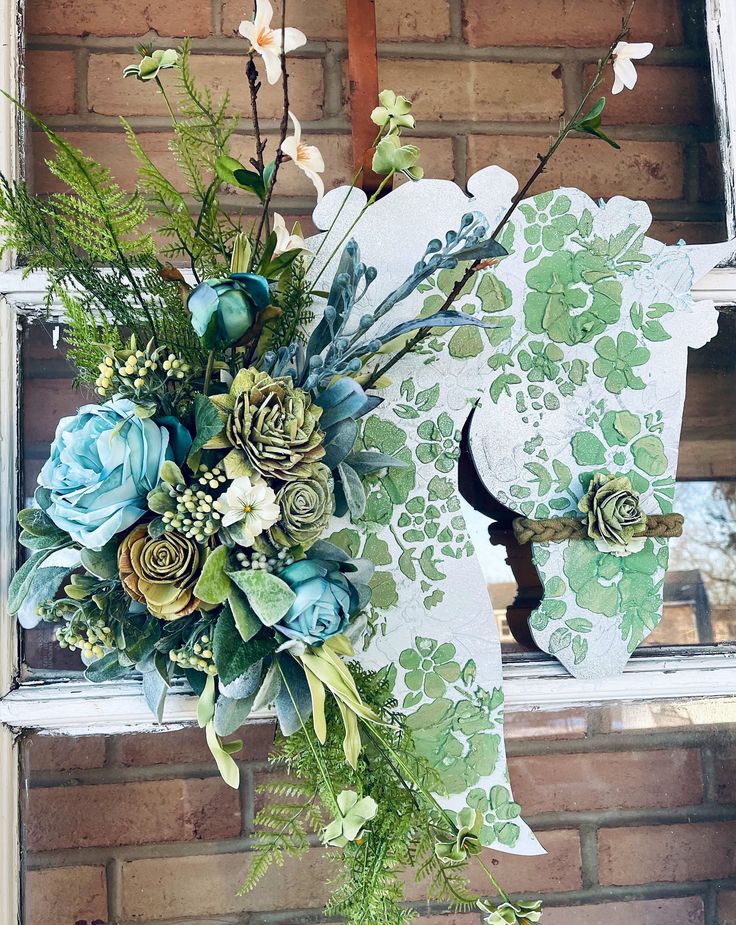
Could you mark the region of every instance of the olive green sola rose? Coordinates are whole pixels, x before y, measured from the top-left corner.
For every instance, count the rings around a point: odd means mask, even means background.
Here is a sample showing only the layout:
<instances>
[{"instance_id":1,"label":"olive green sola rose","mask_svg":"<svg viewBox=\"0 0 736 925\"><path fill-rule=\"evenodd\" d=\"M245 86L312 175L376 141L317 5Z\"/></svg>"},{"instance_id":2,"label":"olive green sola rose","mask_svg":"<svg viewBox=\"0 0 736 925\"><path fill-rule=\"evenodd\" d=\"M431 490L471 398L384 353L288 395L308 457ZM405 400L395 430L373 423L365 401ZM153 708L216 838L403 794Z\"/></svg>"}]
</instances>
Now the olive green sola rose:
<instances>
[{"instance_id":1,"label":"olive green sola rose","mask_svg":"<svg viewBox=\"0 0 736 925\"><path fill-rule=\"evenodd\" d=\"M646 528L647 516L641 511L639 493L634 490L628 477L597 473L592 477L587 491L579 503L579 509L587 515L587 532L599 550L621 556L625 556L641 550L647 539L641 535Z\"/></svg>"},{"instance_id":2,"label":"olive green sola rose","mask_svg":"<svg viewBox=\"0 0 736 925\"><path fill-rule=\"evenodd\" d=\"M128 594L135 600L145 604L147 608L153 615L165 620L173 620L189 615L202 605L193 592L202 564L202 555L198 543L176 532L167 532L156 538L150 537L146 525L138 525L123 539L118 552L118 566L121 580Z\"/></svg>"},{"instance_id":3,"label":"olive green sola rose","mask_svg":"<svg viewBox=\"0 0 736 925\"><path fill-rule=\"evenodd\" d=\"M313 465L311 474L302 479L286 482L276 495L276 501L280 509L279 519L269 531L270 539L275 545L286 548L300 546L305 550L312 546L323 534L334 511L333 479L329 468L323 464L317 463Z\"/></svg>"},{"instance_id":4,"label":"olive green sola rose","mask_svg":"<svg viewBox=\"0 0 736 925\"><path fill-rule=\"evenodd\" d=\"M230 477L257 473L269 480L291 481L311 476L315 464L325 456L324 435L318 424L323 409L312 402L308 394L295 386L289 377L274 378L263 372L250 368L239 371L228 393L210 398L226 421L224 430L206 445L207 449L233 447L224 462Z\"/></svg>"}]
</instances>

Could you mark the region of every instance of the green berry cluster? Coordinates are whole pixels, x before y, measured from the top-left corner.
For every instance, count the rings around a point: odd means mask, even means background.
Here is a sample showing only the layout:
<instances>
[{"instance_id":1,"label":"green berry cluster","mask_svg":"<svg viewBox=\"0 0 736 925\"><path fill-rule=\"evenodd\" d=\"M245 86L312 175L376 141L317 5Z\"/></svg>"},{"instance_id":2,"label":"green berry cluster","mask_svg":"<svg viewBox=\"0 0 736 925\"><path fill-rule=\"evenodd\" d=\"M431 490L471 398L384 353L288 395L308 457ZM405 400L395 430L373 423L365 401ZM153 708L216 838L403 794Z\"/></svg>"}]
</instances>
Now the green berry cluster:
<instances>
[{"instance_id":1,"label":"green berry cluster","mask_svg":"<svg viewBox=\"0 0 736 925\"><path fill-rule=\"evenodd\" d=\"M238 551L235 556L242 569L261 570L271 572L275 572L293 563L296 559L285 549L281 549L275 554L270 556L263 552L252 550L247 552L243 551Z\"/></svg>"},{"instance_id":2,"label":"green berry cluster","mask_svg":"<svg viewBox=\"0 0 736 925\"><path fill-rule=\"evenodd\" d=\"M117 393L133 400L141 400L154 397L171 381L184 379L191 371L191 367L172 353L162 360L163 349L153 347L153 342L149 341L144 350L137 349L135 338L131 338L130 344L125 350L113 352L107 355L99 365L99 375L95 383L98 394L104 397Z\"/></svg>"},{"instance_id":3,"label":"green berry cluster","mask_svg":"<svg viewBox=\"0 0 736 925\"><path fill-rule=\"evenodd\" d=\"M217 669L214 663L210 636L206 633L195 637L179 649L172 649L169 653L169 658L183 669L192 669L203 672L209 675L217 675Z\"/></svg>"},{"instance_id":4,"label":"green berry cluster","mask_svg":"<svg viewBox=\"0 0 736 925\"><path fill-rule=\"evenodd\" d=\"M77 611L76 616L56 629L55 636L61 649L80 650L83 656L89 659L102 657L106 651L115 647L112 628L106 624L104 615L100 614L98 618L92 617L88 614L83 615L81 611Z\"/></svg>"},{"instance_id":5,"label":"green berry cluster","mask_svg":"<svg viewBox=\"0 0 736 925\"><path fill-rule=\"evenodd\" d=\"M203 487L165 484L163 487L176 502L176 511L166 511L162 516L166 532L176 531L191 539L201 542L218 531L221 525L221 515L214 507L215 496L206 489L219 493L227 481L224 471L218 466L211 467L201 466L196 483Z\"/></svg>"}]
</instances>

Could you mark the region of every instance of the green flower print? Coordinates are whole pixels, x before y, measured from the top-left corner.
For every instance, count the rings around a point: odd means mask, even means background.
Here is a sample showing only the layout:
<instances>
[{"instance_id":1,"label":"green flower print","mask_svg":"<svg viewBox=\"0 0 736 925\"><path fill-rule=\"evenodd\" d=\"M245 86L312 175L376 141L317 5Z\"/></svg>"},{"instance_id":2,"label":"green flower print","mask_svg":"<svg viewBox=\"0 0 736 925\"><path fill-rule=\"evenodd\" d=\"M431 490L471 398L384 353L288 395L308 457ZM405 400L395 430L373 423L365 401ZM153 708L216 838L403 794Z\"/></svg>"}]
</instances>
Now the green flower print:
<instances>
[{"instance_id":1,"label":"green flower print","mask_svg":"<svg viewBox=\"0 0 736 925\"><path fill-rule=\"evenodd\" d=\"M541 260L527 273L526 281L530 291L525 299L524 310L527 329L534 334L547 333L552 341L572 345L590 341L605 330L607 326L619 321L621 306L621 283L614 278L614 273L603 259L587 251L561 251Z\"/></svg>"},{"instance_id":2,"label":"green flower print","mask_svg":"<svg viewBox=\"0 0 736 925\"><path fill-rule=\"evenodd\" d=\"M569 543L564 552L564 570L578 605L587 610L613 618L620 617L621 638L627 640L630 653L660 621L662 600L661 593L662 582L655 579L658 570L667 568L668 550L666 541L649 539L641 551L622 558L599 552L591 543Z\"/></svg>"},{"instance_id":3,"label":"green flower print","mask_svg":"<svg viewBox=\"0 0 736 925\"><path fill-rule=\"evenodd\" d=\"M658 413L645 416L646 426L652 429L647 431L641 419L630 412L610 410L601 415L592 409L585 421L602 436L590 431L582 431L574 435L571 442L572 453L576 462L582 466L628 476L635 490L642 494L652 487L661 511L665 513L671 512L674 495L674 480L665 475L668 465L664 444L657 431L661 427ZM584 473L580 478L584 490L587 490L588 473Z\"/></svg>"},{"instance_id":4,"label":"green flower print","mask_svg":"<svg viewBox=\"0 0 736 925\"><path fill-rule=\"evenodd\" d=\"M530 341L529 346L529 351L520 350L518 354L519 365L527 374L528 381L533 382L554 381L560 374L560 364L564 357L564 353L560 347L552 343L545 344L541 341Z\"/></svg>"},{"instance_id":5,"label":"green flower print","mask_svg":"<svg viewBox=\"0 0 736 925\"><path fill-rule=\"evenodd\" d=\"M640 345L636 336L624 330L618 336L616 342L609 336L602 337L595 345L595 351L598 355L592 366L595 375L604 379L606 389L613 394L619 394L627 388L639 390L646 388L643 380L634 372L634 368L645 364L650 359L650 351L645 347Z\"/></svg>"},{"instance_id":6,"label":"green flower print","mask_svg":"<svg viewBox=\"0 0 736 925\"><path fill-rule=\"evenodd\" d=\"M563 246L566 239L578 226L576 217L570 213L571 201L567 195L554 196L552 191L535 196L530 204L522 204L519 209L530 224L524 230L524 237L528 245L535 246L541 243L547 251L559 251Z\"/></svg>"},{"instance_id":7,"label":"green flower print","mask_svg":"<svg viewBox=\"0 0 736 925\"><path fill-rule=\"evenodd\" d=\"M501 785L495 785L487 792L480 788L475 788L468 793L467 803L483 816L484 823L480 833L481 842L487 844L494 839L507 847L513 847L518 840L521 829L515 820L519 819L521 809L520 805L512 800L510 792L507 788Z\"/></svg>"},{"instance_id":8,"label":"green flower print","mask_svg":"<svg viewBox=\"0 0 736 925\"><path fill-rule=\"evenodd\" d=\"M415 641L416 648L404 650L400 656L399 663L407 672L404 680L409 691L418 692L423 691L428 698L435 699L443 696L446 690L446 684L458 681L461 674L459 665L453 661L456 654L455 646L450 643L439 644L434 640L421 637L417 637Z\"/></svg>"},{"instance_id":9,"label":"green flower print","mask_svg":"<svg viewBox=\"0 0 736 925\"><path fill-rule=\"evenodd\" d=\"M417 543L422 542L426 539L432 539L436 537L439 530L440 510L433 504L427 504L424 497L418 496L408 500L405 509L399 517L398 524L399 528L408 528L404 534L404 538L407 543Z\"/></svg>"},{"instance_id":10,"label":"green flower print","mask_svg":"<svg viewBox=\"0 0 736 925\"><path fill-rule=\"evenodd\" d=\"M448 473L453 470L460 455L459 443L460 439L460 431L455 429L453 420L446 412L442 412L439 416L436 423L431 421L423 421L416 432L423 442L419 443L416 449L417 458L424 464L434 463L434 467L440 472Z\"/></svg>"}]
</instances>

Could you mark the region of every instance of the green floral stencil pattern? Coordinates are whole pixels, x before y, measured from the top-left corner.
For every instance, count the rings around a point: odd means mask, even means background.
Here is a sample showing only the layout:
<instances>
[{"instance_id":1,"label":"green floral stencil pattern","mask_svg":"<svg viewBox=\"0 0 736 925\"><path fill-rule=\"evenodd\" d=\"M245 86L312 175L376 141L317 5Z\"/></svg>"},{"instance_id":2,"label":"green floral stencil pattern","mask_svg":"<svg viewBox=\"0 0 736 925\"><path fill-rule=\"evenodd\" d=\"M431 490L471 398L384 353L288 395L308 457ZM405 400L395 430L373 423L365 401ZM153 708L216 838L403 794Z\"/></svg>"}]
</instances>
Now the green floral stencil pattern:
<instances>
[{"instance_id":1,"label":"green floral stencil pattern","mask_svg":"<svg viewBox=\"0 0 736 925\"><path fill-rule=\"evenodd\" d=\"M391 370L382 403L362 422L361 447L388 454L403 464L365 478L366 508L360 523L335 518L331 539L356 555L371 557L376 567L367 629L355 647L362 662L389 673L420 747L443 781L439 798L450 813L472 804L483 813L482 839L487 846L522 855L543 851L522 818L509 781L503 737L503 698L499 640L484 576L475 557L457 490L462 431L472 412L471 443L476 468L491 492L515 511L542 517L574 510L591 473L604 466L638 480L647 510L668 510L673 503L675 454L686 346L704 342L713 333L715 314L700 302L695 315L689 290L695 277L725 256L725 249L667 248L644 236L650 217L645 205L620 199L600 207L580 192L564 189L525 200L500 239L509 256L472 276L454 307L484 321L487 327L435 331ZM542 647L555 653L571 670L589 677L617 669L657 619L667 544L651 542L636 558L611 566L584 544L536 545L533 555L545 583L545 600L533 616L534 632ZM318 227L356 236L364 262L379 269L378 279L361 298L372 308L411 274L430 237L444 238L470 208L484 212L493 228L517 188L509 173L490 167L469 179L470 203L464 191L444 180L401 185L354 224L365 198L359 191L328 193L314 214ZM429 278L393 313L389 324L430 315L442 306L463 268L458 267ZM322 274L324 252L314 262L313 273Z\"/></svg>"}]
</instances>

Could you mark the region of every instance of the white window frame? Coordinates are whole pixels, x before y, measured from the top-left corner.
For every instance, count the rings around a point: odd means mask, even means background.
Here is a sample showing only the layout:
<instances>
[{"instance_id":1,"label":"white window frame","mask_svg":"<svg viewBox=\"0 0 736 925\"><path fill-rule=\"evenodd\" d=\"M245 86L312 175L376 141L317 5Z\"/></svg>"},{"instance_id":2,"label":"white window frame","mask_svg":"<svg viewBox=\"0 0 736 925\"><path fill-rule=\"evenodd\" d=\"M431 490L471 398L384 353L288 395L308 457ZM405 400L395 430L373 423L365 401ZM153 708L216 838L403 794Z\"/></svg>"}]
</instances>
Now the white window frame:
<instances>
[{"instance_id":1,"label":"white window frame","mask_svg":"<svg viewBox=\"0 0 736 925\"><path fill-rule=\"evenodd\" d=\"M168 700L163 727L153 722L136 681L94 685L71 679L24 681L20 673L18 628L3 606L16 555L15 500L18 488L17 455L18 324L22 316L39 310L45 289L42 273L23 280L7 259L0 267L0 925L20 923L21 897L19 834L19 774L18 735L26 729L62 734L107 733L175 728L195 721L196 698L182 689L174 691ZM699 647L660 654L643 652L635 656L620 677L592 682L574 678L555 660L508 661L504 666L506 702L510 709L542 710L611 702L714 697L736 693L736 647ZM736 3L732 0L706 0L708 33L721 152L724 166L728 231L736 236ZM22 0L0 0L0 86L16 97L22 92ZM12 106L0 96L0 170L7 177L19 176L21 157L21 126ZM695 296L724 305L736 305L736 267L722 267L711 272L698 286Z\"/></svg>"}]
</instances>

